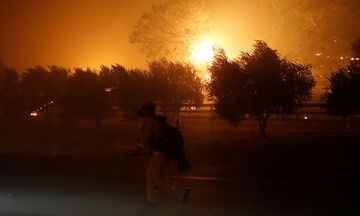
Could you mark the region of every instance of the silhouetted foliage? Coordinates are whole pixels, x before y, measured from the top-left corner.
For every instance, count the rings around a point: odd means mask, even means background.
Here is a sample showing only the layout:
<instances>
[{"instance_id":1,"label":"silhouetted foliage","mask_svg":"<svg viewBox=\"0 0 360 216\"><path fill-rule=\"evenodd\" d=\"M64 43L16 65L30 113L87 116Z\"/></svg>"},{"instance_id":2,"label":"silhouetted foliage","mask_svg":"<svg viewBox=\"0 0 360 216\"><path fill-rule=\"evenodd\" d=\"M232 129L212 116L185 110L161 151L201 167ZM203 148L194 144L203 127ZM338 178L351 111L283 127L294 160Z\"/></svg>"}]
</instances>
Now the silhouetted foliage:
<instances>
[{"instance_id":1,"label":"silhouetted foliage","mask_svg":"<svg viewBox=\"0 0 360 216\"><path fill-rule=\"evenodd\" d=\"M89 69L85 70L77 68L72 76L70 76L66 90L64 95L62 99L59 103L63 111L63 117L66 119L78 118L83 119L91 119L95 120L97 126L100 126L101 121L111 113L111 111L104 86L100 80L97 74Z\"/></svg>"},{"instance_id":2,"label":"silhouetted foliage","mask_svg":"<svg viewBox=\"0 0 360 216\"><path fill-rule=\"evenodd\" d=\"M118 99L121 90L120 90L127 81L129 78L128 72L126 70L122 65L117 64L115 65L110 66L112 67L102 66L101 67L99 76L102 83L107 91L108 96L109 94L110 101L112 105L118 105L119 103L119 97Z\"/></svg>"},{"instance_id":3,"label":"silhouetted foliage","mask_svg":"<svg viewBox=\"0 0 360 216\"><path fill-rule=\"evenodd\" d=\"M359 64L352 64L346 68L339 68L337 71L333 72L329 80L330 83L327 89L328 91L324 96L328 112L334 114L342 116L345 119L354 112L360 111L360 68Z\"/></svg>"},{"instance_id":4,"label":"silhouetted foliage","mask_svg":"<svg viewBox=\"0 0 360 216\"><path fill-rule=\"evenodd\" d=\"M186 103L193 104L201 104L203 99L202 92L202 84L200 79L197 75L197 71L190 63L170 62L164 59L149 63L149 71L136 69L126 70L122 65L113 65L111 68L103 66L100 73L101 80L108 89L113 102L122 110L129 114L127 117L133 118L137 116L136 112L139 106L145 101L151 100L156 101L164 113L170 118L177 116L182 105Z\"/></svg>"},{"instance_id":5,"label":"silhouetted foliage","mask_svg":"<svg viewBox=\"0 0 360 216\"><path fill-rule=\"evenodd\" d=\"M352 43L351 46L354 57L359 58L360 58L360 37L356 38Z\"/></svg>"},{"instance_id":6,"label":"silhouetted foliage","mask_svg":"<svg viewBox=\"0 0 360 216\"><path fill-rule=\"evenodd\" d=\"M154 96L154 89L157 86L152 85L148 71L136 69L132 69L128 71L128 81L123 83L119 92L119 105L123 107L127 107L128 110L135 113L141 103L148 100L152 100Z\"/></svg>"},{"instance_id":7,"label":"silhouetted foliage","mask_svg":"<svg viewBox=\"0 0 360 216\"><path fill-rule=\"evenodd\" d=\"M211 79L207 86L210 98L215 102L215 106L216 112L226 119L230 120L231 123L235 123L243 118L244 114L248 111L247 107L243 102L248 100L248 94L247 89L249 80L248 76L241 67L238 62L229 60L225 53L223 49L218 49L214 57L212 64L209 68Z\"/></svg>"},{"instance_id":8,"label":"silhouetted foliage","mask_svg":"<svg viewBox=\"0 0 360 216\"><path fill-rule=\"evenodd\" d=\"M33 68L28 68L26 72L22 74L21 89L23 95L25 99L26 109L29 114L35 110L39 110L46 104L50 103L53 99L50 93L52 86L50 81L50 77L48 71L44 68L40 66L37 66Z\"/></svg>"},{"instance_id":9,"label":"silhouetted foliage","mask_svg":"<svg viewBox=\"0 0 360 216\"><path fill-rule=\"evenodd\" d=\"M182 60L190 54L190 46L194 41L198 40L201 35L209 35L209 33L212 29L212 25L210 19L209 13L202 1L182 0L171 0L161 4L152 6L151 10L147 13L143 14L136 27L130 37L130 42L133 43L138 44L142 52L145 53L148 58L153 59L164 57L171 60Z\"/></svg>"},{"instance_id":10,"label":"silhouetted foliage","mask_svg":"<svg viewBox=\"0 0 360 216\"><path fill-rule=\"evenodd\" d=\"M1 58L0 59L0 71L3 71L6 67L5 66ZM3 72L0 72L1 73ZM0 75L1 75L2 74L0 74ZM0 78L1 78L1 77L0 76Z\"/></svg>"},{"instance_id":11,"label":"silhouetted foliage","mask_svg":"<svg viewBox=\"0 0 360 216\"><path fill-rule=\"evenodd\" d=\"M52 66L49 66L49 79L51 86L51 88L49 88L49 94L54 101L55 102L61 100L66 91L66 88L69 80L70 70L65 68L54 65L50 65Z\"/></svg>"},{"instance_id":12,"label":"silhouetted foliage","mask_svg":"<svg viewBox=\"0 0 360 216\"><path fill-rule=\"evenodd\" d=\"M56 113L57 109L57 103L62 99L67 83L69 70L64 68L53 65L48 67L48 70L40 66L30 68L23 74L23 78L21 82L21 90L23 95L25 99L26 109L28 113L35 112L41 116L48 120L50 116Z\"/></svg>"},{"instance_id":13,"label":"silhouetted foliage","mask_svg":"<svg viewBox=\"0 0 360 216\"><path fill-rule=\"evenodd\" d=\"M113 65L111 68L103 66L101 69L100 74L101 79L104 84L109 91L108 94L109 94L114 105L116 105L126 113L126 117L132 119L137 117L136 111L137 111L139 105L145 101L153 99L153 95L154 87L150 81L149 75L147 71L136 69L126 70L123 66L119 65Z\"/></svg>"},{"instance_id":14,"label":"silhouetted foliage","mask_svg":"<svg viewBox=\"0 0 360 216\"><path fill-rule=\"evenodd\" d=\"M154 95L152 95L162 109L164 114L168 116L168 118L172 119L178 116L181 107L185 104L189 104L198 105L203 102L203 96L202 92L203 86L200 77L197 75L198 71L189 63L173 62L167 61L165 58L160 60L149 63L149 71L153 88L152 90Z\"/></svg>"},{"instance_id":15,"label":"silhouetted foliage","mask_svg":"<svg viewBox=\"0 0 360 216\"><path fill-rule=\"evenodd\" d=\"M229 60L225 54L224 50L218 50L215 56L215 60L209 70L211 74L211 81L208 85L209 94L214 101L216 110L218 114L234 123L240 122L246 112L258 119L261 134L265 136L265 131L268 118L272 113L290 114L296 109L298 104L302 103L311 98L311 90L314 86L315 82L311 74L311 66L292 62L278 56L277 50L270 49L264 41L256 41L253 52L243 52L237 60Z\"/></svg>"},{"instance_id":16,"label":"silhouetted foliage","mask_svg":"<svg viewBox=\"0 0 360 216\"><path fill-rule=\"evenodd\" d=\"M4 68L0 68L0 110L2 117L7 118L11 118L14 120L23 120L26 114L24 103L24 98L20 91L19 84L19 76L15 70Z\"/></svg>"}]
</instances>

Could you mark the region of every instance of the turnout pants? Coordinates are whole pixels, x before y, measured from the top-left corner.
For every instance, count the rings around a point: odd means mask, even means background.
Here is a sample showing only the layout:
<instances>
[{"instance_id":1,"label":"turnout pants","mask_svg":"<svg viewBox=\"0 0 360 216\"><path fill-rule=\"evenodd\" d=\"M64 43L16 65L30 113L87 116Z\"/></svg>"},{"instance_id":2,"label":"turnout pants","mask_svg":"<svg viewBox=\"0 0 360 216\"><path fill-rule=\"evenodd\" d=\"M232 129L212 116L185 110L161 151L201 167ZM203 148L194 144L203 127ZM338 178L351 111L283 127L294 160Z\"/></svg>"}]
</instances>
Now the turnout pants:
<instances>
[{"instance_id":1,"label":"turnout pants","mask_svg":"<svg viewBox=\"0 0 360 216\"><path fill-rule=\"evenodd\" d=\"M147 201L150 203L157 203L159 196L159 191L164 191L169 193L173 195L179 199L183 199L185 192L185 188L179 185L165 176L164 171L168 164L165 154L157 151L154 151L151 156L149 165L147 170L145 179L146 181L146 191Z\"/></svg>"}]
</instances>

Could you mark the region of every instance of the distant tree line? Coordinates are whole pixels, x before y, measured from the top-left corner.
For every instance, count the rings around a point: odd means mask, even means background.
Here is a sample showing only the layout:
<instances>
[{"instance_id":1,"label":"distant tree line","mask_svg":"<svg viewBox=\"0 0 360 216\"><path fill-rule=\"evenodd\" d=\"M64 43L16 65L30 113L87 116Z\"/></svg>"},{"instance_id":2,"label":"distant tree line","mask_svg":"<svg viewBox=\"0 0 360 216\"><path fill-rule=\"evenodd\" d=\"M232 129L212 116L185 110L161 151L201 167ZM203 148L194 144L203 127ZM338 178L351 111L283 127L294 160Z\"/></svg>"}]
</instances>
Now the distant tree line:
<instances>
[{"instance_id":1,"label":"distant tree line","mask_svg":"<svg viewBox=\"0 0 360 216\"><path fill-rule=\"evenodd\" d=\"M98 71L87 69L76 68L72 70L57 66L27 68L26 72L21 74L0 64L0 119L12 122L18 122L34 117L40 117L47 121L56 116L61 119L64 125L70 123L75 119L91 119L99 126L102 120L112 115L114 106L123 111L129 119L136 118L136 111L140 104L149 100L155 101L161 108L162 113L171 119L178 117L181 107L188 103L194 106L202 104L204 97L204 90L208 92L209 99L214 102L216 111L220 116L235 124L241 122L245 114L249 114L258 120L260 134L265 137L267 121L272 114L288 115L293 113L299 105L304 103L311 98L311 90L316 85L311 72L312 66L282 58L276 50L272 49L263 41L256 41L254 48L251 52L242 52L237 59L229 59L223 49L216 47L214 59L208 70L211 78L204 84L201 79L196 68L189 63L177 62L172 62L165 59L150 62L147 70L133 69L127 69L121 65L103 66ZM346 68L340 68L332 73L324 100L329 113L339 115L347 119L352 113L360 111L360 62L356 59L352 59ZM354 56L359 55L360 39L353 41Z\"/></svg>"},{"instance_id":2,"label":"distant tree line","mask_svg":"<svg viewBox=\"0 0 360 216\"><path fill-rule=\"evenodd\" d=\"M66 124L75 119L90 119L95 121L98 126L103 119L112 115L114 106L127 113L129 118L134 118L138 106L145 101L150 100L157 102L162 109L163 113L170 117L176 117L184 103L195 104L201 104L203 100L201 79L197 76L197 70L190 63L171 62L163 59L149 63L149 70L127 69L119 64L108 67L103 65L99 71L77 68L73 71L62 67L56 66L28 68L25 73L20 75L14 70L3 67L0 70L0 119L19 122L34 117L48 119L57 116Z\"/></svg>"}]
</instances>

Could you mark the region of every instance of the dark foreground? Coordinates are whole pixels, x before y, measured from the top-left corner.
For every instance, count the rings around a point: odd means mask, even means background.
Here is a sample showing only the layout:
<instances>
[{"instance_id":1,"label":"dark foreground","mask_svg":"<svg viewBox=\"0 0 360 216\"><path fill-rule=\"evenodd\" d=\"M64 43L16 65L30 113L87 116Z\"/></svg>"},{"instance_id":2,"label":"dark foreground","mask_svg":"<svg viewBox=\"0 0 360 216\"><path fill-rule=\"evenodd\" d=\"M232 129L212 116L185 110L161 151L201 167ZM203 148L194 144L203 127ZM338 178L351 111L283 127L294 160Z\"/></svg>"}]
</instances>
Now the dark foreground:
<instances>
[{"instance_id":1,"label":"dark foreground","mask_svg":"<svg viewBox=\"0 0 360 216\"><path fill-rule=\"evenodd\" d=\"M168 215L210 216L217 215L252 215L256 216L277 215L318 215L360 215L360 134L358 129L349 132L325 128L326 122L313 122L311 127L298 128L302 125L291 128L289 124L277 125L270 132L271 136L267 139L257 138L251 124L242 124L241 129L210 122L193 124L190 120L186 120L182 127L187 144L187 152L193 167L188 173L178 173L174 163L169 167L169 175L192 189L189 205L183 209L178 201L165 193L158 208L150 208L144 204L144 183L143 176L149 156L130 158L122 157L132 149L137 132L137 125L104 126L100 134L106 141L96 142L96 133L78 131L78 137L70 138L58 135L55 140L66 141L77 144L69 150L49 151L39 154L29 153L23 150L32 149L35 144L24 146L15 154L2 153L0 157L0 216L61 216Z\"/></svg>"},{"instance_id":2,"label":"dark foreground","mask_svg":"<svg viewBox=\"0 0 360 216\"><path fill-rule=\"evenodd\" d=\"M317 215L360 215L360 187L358 175L358 160L354 154L356 149L345 149L341 148L337 151L320 151L313 147L311 153L297 148L296 154L294 149L282 150L271 147L243 149L243 153L239 155L238 166L232 164L220 165L195 163L192 170L184 174L176 172L174 164L169 168L169 174L175 179L187 185L192 190L190 202L186 208L182 208L179 201L165 193L158 208L151 208L144 204L144 184L143 175L148 157L129 158L109 156L105 157L33 156L1 156L0 201L0 216L67 216L158 215L186 215L193 216L234 215ZM303 163L298 162L300 157L304 157Z\"/></svg>"},{"instance_id":3,"label":"dark foreground","mask_svg":"<svg viewBox=\"0 0 360 216\"><path fill-rule=\"evenodd\" d=\"M179 202L165 194L160 206L155 209L151 209L144 204L143 182L141 176L101 175L70 175L48 174L25 175L13 174L2 176L0 182L2 186L0 192L0 216L33 216L37 215L56 216L129 215L209 215L327 215L360 215L359 186L353 185L318 184L280 182L234 181L217 181L195 180L190 179L183 181L193 189L190 203L186 208L182 209Z\"/></svg>"}]
</instances>

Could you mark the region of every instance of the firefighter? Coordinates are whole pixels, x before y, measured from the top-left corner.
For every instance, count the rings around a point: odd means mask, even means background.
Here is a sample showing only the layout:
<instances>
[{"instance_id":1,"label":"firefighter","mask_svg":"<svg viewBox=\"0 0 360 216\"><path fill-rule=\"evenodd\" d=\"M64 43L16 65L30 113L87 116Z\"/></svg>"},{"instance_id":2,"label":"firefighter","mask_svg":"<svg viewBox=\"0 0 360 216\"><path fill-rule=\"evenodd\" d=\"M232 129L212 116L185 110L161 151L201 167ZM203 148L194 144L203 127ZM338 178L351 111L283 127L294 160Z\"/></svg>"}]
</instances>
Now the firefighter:
<instances>
[{"instance_id":1,"label":"firefighter","mask_svg":"<svg viewBox=\"0 0 360 216\"><path fill-rule=\"evenodd\" d=\"M132 154L137 154L145 148L149 148L151 152L150 162L147 169L145 178L146 182L146 197L147 203L153 206L157 204L159 196L159 191L165 191L170 193L182 201L182 207L186 206L189 197L190 191L182 186L166 177L164 172L168 164L168 160L166 158L166 152L161 150L156 147L157 146L158 138L161 137L162 129L161 122L157 120L155 111L156 107L156 104L152 102L146 102L139 108L138 113L141 118L142 118L143 122L141 129L140 139L137 145L137 150Z\"/></svg>"}]
</instances>

